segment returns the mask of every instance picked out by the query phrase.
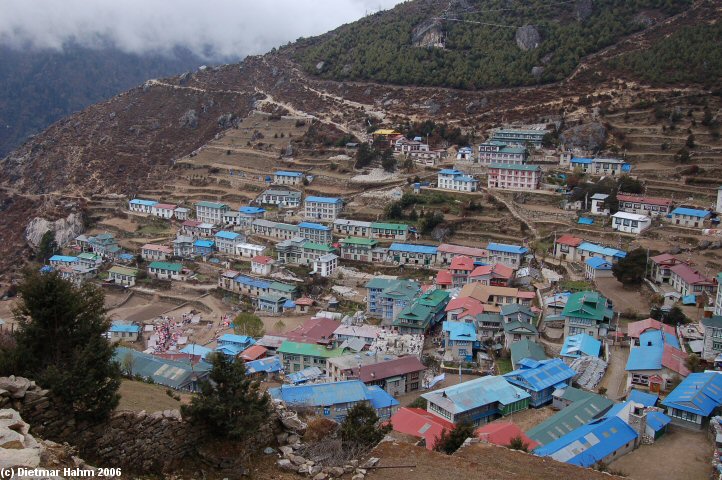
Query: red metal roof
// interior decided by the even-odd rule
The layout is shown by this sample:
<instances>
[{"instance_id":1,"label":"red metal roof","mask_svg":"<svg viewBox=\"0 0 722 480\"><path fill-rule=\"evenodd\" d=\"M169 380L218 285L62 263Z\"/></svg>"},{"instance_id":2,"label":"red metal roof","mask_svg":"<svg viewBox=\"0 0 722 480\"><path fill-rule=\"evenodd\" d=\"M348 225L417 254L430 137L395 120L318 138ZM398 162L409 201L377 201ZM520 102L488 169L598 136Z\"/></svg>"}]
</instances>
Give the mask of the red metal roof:
<instances>
[{"instance_id":1,"label":"red metal roof","mask_svg":"<svg viewBox=\"0 0 722 480\"><path fill-rule=\"evenodd\" d=\"M673 265L682 262L682 261L673 255L668 253L662 253L664 254L657 255L650 258L653 262L662 265Z\"/></svg>"},{"instance_id":2,"label":"red metal roof","mask_svg":"<svg viewBox=\"0 0 722 480\"><path fill-rule=\"evenodd\" d=\"M483 303L471 297L457 297L449 302L444 310L447 312L459 309L462 311L458 315L458 317L469 315L477 315L483 313L485 309L485 307Z\"/></svg>"},{"instance_id":3,"label":"red metal roof","mask_svg":"<svg viewBox=\"0 0 722 480\"><path fill-rule=\"evenodd\" d=\"M670 268L670 271L676 274L685 282L690 285L707 283L705 284L713 284L713 281L710 279L705 277L685 263L680 263L675 265Z\"/></svg>"},{"instance_id":4,"label":"red metal roof","mask_svg":"<svg viewBox=\"0 0 722 480\"><path fill-rule=\"evenodd\" d=\"M567 245L575 247L579 246L584 240L581 238L570 235L563 235L557 239L555 243L560 244Z\"/></svg>"},{"instance_id":5,"label":"red metal roof","mask_svg":"<svg viewBox=\"0 0 722 480\"><path fill-rule=\"evenodd\" d=\"M627 335L632 338L639 338L641 334L649 330L661 330L670 334L676 335L675 329L672 326L664 324L661 322L652 318L649 318L644 320L628 323L628 331Z\"/></svg>"},{"instance_id":6,"label":"red metal roof","mask_svg":"<svg viewBox=\"0 0 722 480\"><path fill-rule=\"evenodd\" d=\"M423 371L426 368L416 356L407 356L401 358L385 361L379 363L363 366L355 371L362 382L366 383L419 371Z\"/></svg>"},{"instance_id":7,"label":"red metal roof","mask_svg":"<svg viewBox=\"0 0 722 480\"><path fill-rule=\"evenodd\" d=\"M476 278L488 275L492 275L498 278L510 279L513 275L514 270L512 268L500 263L493 265L487 265L479 266L474 269L470 275L471 278Z\"/></svg>"},{"instance_id":8,"label":"red metal roof","mask_svg":"<svg viewBox=\"0 0 722 480\"><path fill-rule=\"evenodd\" d=\"M202 222L194 220L187 220L182 223L183 226L192 227L196 227L200 225L201 225Z\"/></svg>"},{"instance_id":9,"label":"red metal roof","mask_svg":"<svg viewBox=\"0 0 722 480\"><path fill-rule=\"evenodd\" d=\"M453 258L451 264L451 270L463 270L470 271L474 270L474 263L473 259L467 256L460 255Z\"/></svg>"},{"instance_id":10,"label":"red metal roof","mask_svg":"<svg viewBox=\"0 0 722 480\"><path fill-rule=\"evenodd\" d=\"M497 445L508 446L513 438L520 436L524 443L528 443L527 447L530 451L540 445L540 444L530 438L515 424L511 422L495 422L486 425L480 428L475 431L475 436L480 439Z\"/></svg>"},{"instance_id":11,"label":"red metal roof","mask_svg":"<svg viewBox=\"0 0 722 480\"><path fill-rule=\"evenodd\" d=\"M488 252L486 249L471 247L449 244L441 244L437 247L437 251L443 253L449 253L462 255L466 255L474 257L488 257Z\"/></svg>"},{"instance_id":12,"label":"red metal roof","mask_svg":"<svg viewBox=\"0 0 722 480\"><path fill-rule=\"evenodd\" d=\"M275 260L271 257L267 256L256 256L252 258L252 262L265 265L266 264L271 263Z\"/></svg>"},{"instance_id":13,"label":"red metal roof","mask_svg":"<svg viewBox=\"0 0 722 480\"><path fill-rule=\"evenodd\" d=\"M667 368L684 376L688 376L691 372L685 365L687 357L686 353L670 345L665 343L662 358L662 366Z\"/></svg>"},{"instance_id":14,"label":"red metal roof","mask_svg":"<svg viewBox=\"0 0 722 480\"><path fill-rule=\"evenodd\" d=\"M326 318L312 318L305 321L304 324L288 332L286 336L289 341L304 343L314 343L325 344L330 343L334 332L341 324L340 322Z\"/></svg>"},{"instance_id":15,"label":"red metal roof","mask_svg":"<svg viewBox=\"0 0 722 480\"><path fill-rule=\"evenodd\" d=\"M643 196L630 194L617 194L617 200L620 201L640 203L653 205L666 206L671 206L673 203L673 200L659 197Z\"/></svg>"},{"instance_id":16,"label":"red metal roof","mask_svg":"<svg viewBox=\"0 0 722 480\"><path fill-rule=\"evenodd\" d=\"M454 425L450 422L434 415L422 409L417 408L401 407L390 419L393 429L401 433L424 439L427 450L433 450L437 439L440 438L444 431L450 431L454 429Z\"/></svg>"},{"instance_id":17,"label":"red metal roof","mask_svg":"<svg viewBox=\"0 0 722 480\"><path fill-rule=\"evenodd\" d=\"M240 356L244 361L252 361L261 358L265 357L267 351L268 351L265 347L258 345L253 345L242 352Z\"/></svg>"},{"instance_id":18,"label":"red metal roof","mask_svg":"<svg viewBox=\"0 0 722 480\"><path fill-rule=\"evenodd\" d=\"M451 273L447 270L440 270L437 274L435 283L438 285L451 285L452 283L452 278Z\"/></svg>"},{"instance_id":19,"label":"red metal roof","mask_svg":"<svg viewBox=\"0 0 722 480\"><path fill-rule=\"evenodd\" d=\"M177 205L171 204L166 204L161 203L154 205L153 208L160 209L175 210L173 209L177 208Z\"/></svg>"},{"instance_id":20,"label":"red metal roof","mask_svg":"<svg viewBox=\"0 0 722 480\"><path fill-rule=\"evenodd\" d=\"M306 297L302 297L294 301L296 305L308 306L312 306L315 302L313 299Z\"/></svg>"}]
</instances>

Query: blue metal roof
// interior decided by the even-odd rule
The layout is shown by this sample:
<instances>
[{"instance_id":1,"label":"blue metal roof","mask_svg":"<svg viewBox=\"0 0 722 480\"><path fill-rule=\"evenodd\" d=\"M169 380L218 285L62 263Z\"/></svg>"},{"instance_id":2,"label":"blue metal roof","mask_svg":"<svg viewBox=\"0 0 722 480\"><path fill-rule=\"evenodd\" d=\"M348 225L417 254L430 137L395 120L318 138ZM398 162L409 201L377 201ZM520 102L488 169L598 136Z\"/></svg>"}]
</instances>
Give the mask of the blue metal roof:
<instances>
[{"instance_id":1,"label":"blue metal roof","mask_svg":"<svg viewBox=\"0 0 722 480\"><path fill-rule=\"evenodd\" d=\"M187 346L180 350L180 353L183 353L191 355L199 356L202 358L206 358L207 355L213 351L209 348L195 344L188 344Z\"/></svg>"},{"instance_id":2,"label":"blue metal roof","mask_svg":"<svg viewBox=\"0 0 722 480\"><path fill-rule=\"evenodd\" d=\"M323 373L319 367L309 367L300 371L288 374L287 377L291 384L296 384L303 383L317 379L323 376Z\"/></svg>"},{"instance_id":3,"label":"blue metal roof","mask_svg":"<svg viewBox=\"0 0 722 480\"><path fill-rule=\"evenodd\" d=\"M650 426L656 433L663 428L671 422L671 418L663 413L655 411L647 412L647 419L646 417L647 425Z\"/></svg>"},{"instance_id":4,"label":"blue metal roof","mask_svg":"<svg viewBox=\"0 0 722 480\"><path fill-rule=\"evenodd\" d=\"M235 276L234 281L240 284L246 285L257 288L262 289L268 289L270 286L270 282L268 281L257 279L243 275L240 275L236 277Z\"/></svg>"},{"instance_id":5,"label":"blue metal roof","mask_svg":"<svg viewBox=\"0 0 722 480\"><path fill-rule=\"evenodd\" d=\"M641 346L636 348L632 348L626 365L625 370L629 371L644 370L658 370L662 368L663 347L653 345L648 347Z\"/></svg>"},{"instance_id":6,"label":"blue metal roof","mask_svg":"<svg viewBox=\"0 0 722 480\"><path fill-rule=\"evenodd\" d=\"M275 357L270 357L248 362L245 365L247 374L262 373L260 372L270 373L280 372L283 368L279 358Z\"/></svg>"},{"instance_id":7,"label":"blue metal roof","mask_svg":"<svg viewBox=\"0 0 722 480\"><path fill-rule=\"evenodd\" d=\"M288 171L276 171L275 174L277 176L296 177L300 177L304 174L302 172Z\"/></svg>"},{"instance_id":8,"label":"blue metal roof","mask_svg":"<svg viewBox=\"0 0 722 480\"><path fill-rule=\"evenodd\" d=\"M673 215L677 214L678 215L686 215L700 218L704 218L710 215L710 212L706 210L695 209L682 207L679 207L674 209L671 213Z\"/></svg>"},{"instance_id":9,"label":"blue metal roof","mask_svg":"<svg viewBox=\"0 0 722 480\"><path fill-rule=\"evenodd\" d=\"M49 261L53 262L54 260L55 262L72 263L79 261L78 257L72 256L56 255L52 255L54 256L50 257Z\"/></svg>"},{"instance_id":10,"label":"blue metal roof","mask_svg":"<svg viewBox=\"0 0 722 480\"><path fill-rule=\"evenodd\" d=\"M140 199L134 199L130 201L130 203L136 205L151 206L151 207L159 203L157 201Z\"/></svg>"},{"instance_id":11,"label":"blue metal roof","mask_svg":"<svg viewBox=\"0 0 722 480\"><path fill-rule=\"evenodd\" d=\"M370 400L378 393L373 392L362 382L358 380L349 380L340 382L313 384L294 386L285 386L269 389L268 391L272 398L282 400L290 405L316 407L358 402Z\"/></svg>"},{"instance_id":12,"label":"blue metal roof","mask_svg":"<svg viewBox=\"0 0 722 480\"><path fill-rule=\"evenodd\" d=\"M641 391L636 389L632 389L628 396L628 400L637 403L641 404L646 407L655 406L660 395Z\"/></svg>"},{"instance_id":13,"label":"blue metal roof","mask_svg":"<svg viewBox=\"0 0 722 480\"><path fill-rule=\"evenodd\" d=\"M575 335L566 337L559 356L577 358L583 355L598 357L601 347L601 342L593 337L585 333Z\"/></svg>"},{"instance_id":14,"label":"blue metal roof","mask_svg":"<svg viewBox=\"0 0 722 480\"><path fill-rule=\"evenodd\" d=\"M330 227L321 224L310 222L302 222L298 224L299 229L300 228L304 228L323 231L331 231Z\"/></svg>"},{"instance_id":15,"label":"blue metal roof","mask_svg":"<svg viewBox=\"0 0 722 480\"><path fill-rule=\"evenodd\" d=\"M141 327L139 325L129 324L121 324L113 323L109 330L110 332L125 333L138 333L141 331Z\"/></svg>"},{"instance_id":16,"label":"blue metal roof","mask_svg":"<svg viewBox=\"0 0 722 480\"><path fill-rule=\"evenodd\" d=\"M612 264L608 262L601 257L591 257L584 262L589 266L597 270L612 270Z\"/></svg>"},{"instance_id":17,"label":"blue metal roof","mask_svg":"<svg viewBox=\"0 0 722 480\"><path fill-rule=\"evenodd\" d=\"M241 335L231 334L227 333L218 338L218 344L222 343L226 344L227 343L243 345L249 346L255 343L255 340L251 337L245 335Z\"/></svg>"},{"instance_id":18,"label":"blue metal roof","mask_svg":"<svg viewBox=\"0 0 722 480\"><path fill-rule=\"evenodd\" d=\"M706 373L692 373L686 378L662 401L662 405L693 413L699 414L703 416L709 416L716 407L722 405L722 374L710 372Z\"/></svg>"},{"instance_id":19,"label":"blue metal roof","mask_svg":"<svg viewBox=\"0 0 722 480\"><path fill-rule=\"evenodd\" d=\"M444 321L442 328L444 332L448 331L450 340L455 341L476 341L477 339L475 327L473 323L450 321Z\"/></svg>"},{"instance_id":20,"label":"blue metal roof","mask_svg":"<svg viewBox=\"0 0 722 480\"><path fill-rule=\"evenodd\" d=\"M292 300L289 299L284 302L283 307L284 309L288 309L295 308L296 306L295 302Z\"/></svg>"},{"instance_id":21,"label":"blue metal roof","mask_svg":"<svg viewBox=\"0 0 722 480\"><path fill-rule=\"evenodd\" d=\"M528 249L524 247L516 245L505 244L495 243L488 243L487 250L493 251L497 251L506 253L525 254L528 252Z\"/></svg>"},{"instance_id":22,"label":"blue metal roof","mask_svg":"<svg viewBox=\"0 0 722 480\"><path fill-rule=\"evenodd\" d=\"M392 243L389 249L390 252L393 251L413 253L418 253L434 255L437 253L437 246L425 245L410 244L400 243Z\"/></svg>"},{"instance_id":23,"label":"blue metal roof","mask_svg":"<svg viewBox=\"0 0 722 480\"><path fill-rule=\"evenodd\" d=\"M340 203L343 201L339 198L335 197L329 197L311 196L307 196L306 198L306 202L327 203Z\"/></svg>"},{"instance_id":24,"label":"blue metal roof","mask_svg":"<svg viewBox=\"0 0 722 480\"><path fill-rule=\"evenodd\" d=\"M612 256L620 258L626 257L626 252L610 247L606 247L588 242L584 242L579 245L578 250L583 250L602 255L608 256Z\"/></svg>"},{"instance_id":25,"label":"blue metal roof","mask_svg":"<svg viewBox=\"0 0 722 480\"><path fill-rule=\"evenodd\" d=\"M554 386L562 382L566 382L575 376L576 372L568 366L559 358L548 359L540 362L535 368L522 368L505 374L504 378L511 383L524 388L528 388L534 391L540 391Z\"/></svg>"},{"instance_id":26,"label":"blue metal roof","mask_svg":"<svg viewBox=\"0 0 722 480\"><path fill-rule=\"evenodd\" d=\"M398 401L379 386L367 386L368 398L372 405L374 409L378 409L387 408L399 405Z\"/></svg>"},{"instance_id":27,"label":"blue metal roof","mask_svg":"<svg viewBox=\"0 0 722 480\"><path fill-rule=\"evenodd\" d=\"M578 224L587 225L592 225L594 222L593 218L581 217L578 220Z\"/></svg>"},{"instance_id":28,"label":"blue metal roof","mask_svg":"<svg viewBox=\"0 0 722 480\"><path fill-rule=\"evenodd\" d=\"M248 206L243 206L239 208L239 212L247 214L256 214L265 213L266 210L264 208Z\"/></svg>"},{"instance_id":29,"label":"blue metal roof","mask_svg":"<svg viewBox=\"0 0 722 480\"><path fill-rule=\"evenodd\" d=\"M509 383L503 376L485 376L446 388L422 394L427 400L439 403L445 403L445 408L453 413L462 413L486 405L497 403L508 405L530 397L529 393Z\"/></svg>"},{"instance_id":30,"label":"blue metal roof","mask_svg":"<svg viewBox=\"0 0 722 480\"><path fill-rule=\"evenodd\" d=\"M576 157L571 159L571 163L574 164L591 164L593 163L593 159L589 158L576 158Z\"/></svg>"},{"instance_id":31,"label":"blue metal roof","mask_svg":"<svg viewBox=\"0 0 722 480\"><path fill-rule=\"evenodd\" d=\"M241 236L240 235L240 234L235 232L225 231L220 231L215 234L215 238L216 237L229 240L234 240Z\"/></svg>"},{"instance_id":32,"label":"blue metal roof","mask_svg":"<svg viewBox=\"0 0 722 480\"><path fill-rule=\"evenodd\" d=\"M582 426L558 439L534 450L534 455L551 457L559 461L579 466L590 467L636 439L638 435L631 427L618 417L614 416Z\"/></svg>"},{"instance_id":33,"label":"blue metal roof","mask_svg":"<svg viewBox=\"0 0 722 480\"><path fill-rule=\"evenodd\" d=\"M210 240L196 240L193 244L197 247L207 248L211 248L214 246L214 242Z\"/></svg>"},{"instance_id":34,"label":"blue metal roof","mask_svg":"<svg viewBox=\"0 0 722 480\"><path fill-rule=\"evenodd\" d=\"M225 345L220 345L216 347L215 351L223 354L229 356L235 357L242 353L245 348L241 346L232 344L223 344Z\"/></svg>"},{"instance_id":35,"label":"blue metal roof","mask_svg":"<svg viewBox=\"0 0 722 480\"><path fill-rule=\"evenodd\" d=\"M438 172L439 174L448 175L463 175L464 172L454 169L443 169Z\"/></svg>"},{"instance_id":36,"label":"blue metal roof","mask_svg":"<svg viewBox=\"0 0 722 480\"><path fill-rule=\"evenodd\" d=\"M696 295L692 294L688 295L686 295L682 297L682 301L683 305L696 305Z\"/></svg>"}]
</instances>

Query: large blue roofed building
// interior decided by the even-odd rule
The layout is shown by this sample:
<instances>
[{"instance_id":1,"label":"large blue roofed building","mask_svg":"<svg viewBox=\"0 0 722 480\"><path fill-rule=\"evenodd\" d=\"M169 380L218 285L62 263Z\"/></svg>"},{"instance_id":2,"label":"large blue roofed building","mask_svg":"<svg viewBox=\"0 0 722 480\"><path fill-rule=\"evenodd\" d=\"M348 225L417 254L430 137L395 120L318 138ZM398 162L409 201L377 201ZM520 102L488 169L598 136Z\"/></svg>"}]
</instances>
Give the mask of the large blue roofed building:
<instances>
[{"instance_id":1,"label":"large blue roofed building","mask_svg":"<svg viewBox=\"0 0 722 480\"><path fill-rule=\"evenodd\" d=\"M703 428L709 418L722 403L722 374L715 372L707 372L703 373L692 373L679 384L660 404L667 407L667 414L671 417L674 424L697 429Z\"/></svg>"},{"instance_id":2,"label":"large blue roofed building","mask_svg":"<svg viewBox=\"0 0 722 480\"><path fill-rule=\"evenodd\" d=\"M567 386L577 373L561 360L561 359L556 358L548 360L523 362L520 369L515 370L504 375L504 378L510 383L522 389L531 395L530 405L534 407L538 407L543 405L552 401L552 395L555 389Z\"/></svg>"}]
</instances>

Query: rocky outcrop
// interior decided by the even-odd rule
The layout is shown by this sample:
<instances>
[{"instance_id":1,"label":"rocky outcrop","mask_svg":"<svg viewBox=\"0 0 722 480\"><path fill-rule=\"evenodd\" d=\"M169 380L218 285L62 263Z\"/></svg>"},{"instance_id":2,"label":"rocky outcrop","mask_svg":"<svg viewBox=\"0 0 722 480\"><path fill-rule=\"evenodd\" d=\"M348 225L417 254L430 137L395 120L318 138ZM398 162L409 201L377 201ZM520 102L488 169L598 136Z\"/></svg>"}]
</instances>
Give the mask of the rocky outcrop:
<instances>
[{"instance_id":1,"label":"rocky outcrop","mask_svg":"<svg viewBox=\"0 0 722 480\"><path fill-rule=\"evenodd\" d=\"M197 128L198 124L198 117L197 113L195 109L190 109L185 112L179 119L179 125L181 128L185 127L193 129Z\"/></svg>"},{"instance_id":2,"label":"rocky outcrop","mask_svg":"<svg viewBox=\"0 0 722 480\"><path fill-rule=\"evenodd\" d=\"M574 12L577 20L582 21L586 20L593 12L593 0L577 0L574 6Z\"/></svg>"},{"instance_id":3,"label":"rocky outcrop","mask_svg":"<svg viewBox=\"0 0 722 480\"><path fill-rule=\"evenodd\" d=\"M417 47L432 48L444 48L444 36L440 19L429 19L417 25L412 32L412 44Z\"/></svg>"},{"instance_id":4,"label":"rocky outcrop","mask_svg":"<svg viewBox=\"0 0 722 480\"><path fill-rule=\"evenodd\" d=\"M531 50L537 48L541 42L541 36L537 28L532 25L525 25L517 29L515 37L516 42L519 48L525 51Z\"/></svg>"},{"instance_id":5,"label":"rocky outcrop","mask_svg":"<svg viewBox=\"0 0 722 480\"><path fill-rule=\"evenodd\" d=\"M580 148L585 150L596 151L604 147L606 139L606 128L600 123L596 123L581 124L564 130L560 135L561 142L568 148Z\"/></svg>"},{"instance_id":6,"label":"rocky outcrop","mask_svg":"<svg viewBox=\"0 0 722 480\"><path fill-rule=\"evenodd\" d=\"M82 215L79 213L70 213L67 217L52 221L37 217L32 219L28 224L25 231L25 239L33 248L37 248L44 234L48 231L53 231L55 234L55 241L57 245L63 246L82 233L84 229Z\"/></svg>"}]
</instances>

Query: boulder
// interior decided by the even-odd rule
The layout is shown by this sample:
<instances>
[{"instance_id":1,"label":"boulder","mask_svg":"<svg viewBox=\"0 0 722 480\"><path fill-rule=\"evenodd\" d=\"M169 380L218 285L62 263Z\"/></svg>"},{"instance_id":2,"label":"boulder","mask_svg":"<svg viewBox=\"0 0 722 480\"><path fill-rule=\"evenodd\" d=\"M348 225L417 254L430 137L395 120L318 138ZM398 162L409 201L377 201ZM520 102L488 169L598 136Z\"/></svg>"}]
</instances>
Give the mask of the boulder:
<instances>
[{"instance_id":1,"label":"boulder","mask_svg":"<svg viewBox=\"0 0 722 480\"><path fill-rule=\"evenodd\" d=\"M586 150L597 150L602 149L606 141L607 130L600 122L593 122L591 123L583 124L568 128L560 134L560 141L568 148L572 148L576 147Z\"/></svg>"},{"instance_id":2,"label":"boulder","mask_svg":"<svg viewBox=\"0 0 722 480\"><path fill-rule=\"evenodd\" d=\"M370 468L376 465L380 460L379 458L375 457L371 457L363 464L362 468L365 469Z\"/></svg>"},{"instance_id":3,"label":"boulder","mask_svg":"<svg viewBox=\"0 0 722 480\"><path fill-rule=\"evenodd\" d=\"M352 479L350 480L364 480L365 476L362 474L356 474L350 478Z\"/></svg>"},{"instance_id":4,"label":"boulder","mask_svg":"<svg viewBox=\"0 0 722 480\"><path fill-rule=\"evenodd\" d=\"M345 472L344 468L338 467L332 467L330 470L330 475L334 477L339 478L343 476Z\"/></svg>"},{"instance_id":5,"label":"boulder","mask_svg":"<svg viewBox=\"0 0 722 480\"><path fill-rule=\"evenodd\" d=\"M269 455L273 454L277 451L271 447L266 447L263 451L264 454Z\"/></svg>"},{"instance_id":6,"label":"boulder","mask_svg":"<svg viewBox=\"0 0 722 480\"><path fill-rule=\"evenodd\" d=\"M299 467L298 472L300 474L309 474L310 472L310 468L312 468L308 465L304 464Z\"/></svg>"},{"instance_id":7,"label":"boulder","mask_svg":"<svg viewBox=\"0 0 722 480\"><path fill-rule=\"evenodd\" d=\"M277 465L282 469L290 471L296 472L298 471L298 467L291 462L290 460L286 459L281 459L277 461Z\"/></svg>"},{"instance_id":8,"label":"boulder","mask_svg":"<svg viewBox=\"0 0 722 480\"><path fill-rule=\"evenodd\" d=\"M297 455L289 455L288 458L293 464L298 466L303 465L306 463L306 459L304 457Z\"/></svg>"},{"instance_id":9,"label":"boulder","mask_svg":"<svg viewBox=\"0 0 722 480\"><path fill-rule=\"evenodd\" d=\"M543 73L545 69L543 66L535 66L531 68L531 74L536 78L540 78Z\"/></svg>"},{"instance_id":10,"label":"boulder","mask_svg":"<svg viewBox=\"0 0 722 480\"><path fill-rule=\"evenodd\" d=\"M307 426L303 421L302 422L294 412L285 412L281 417L281 422L284 427L288 429L297 432L301 432L306 430Z\"/></svg>"},{"instance_id":11,"label":"boulder","mask_svg":"<svg viewBox=\"0 0 722 480\"><path fill-rule=\"evenodd\" d=\"M516 32L515 39L519 48L525 51L531 50L537 48L541 42L541 35L535 26L531 25L525 25L518 28Z\"/></svg>"},{"instance_id":12,"label":"boulder","mask_svg":"<svg viewBox=\"0 0 722 480\"><path fill-rule=\"evenodd\" d=\"M322 470L322 466L320 465L312 465L309 470L309 474L310 476L314 476L321 472Z\"/></svg>"},{"instance_id":13,"label":"boulder","mask_svg":"<svg viewBox=\"0 0 722 480\"><path fill-rule=\"evenodd\" d=\"M292 455L294 450L289 446L283 446L279 447L279 449L280 453L285 457L287 457L290 455Z\"/></svg>"},{"instance_id":14,"label":"boulder","mask_svg":"<svg viewBox=\"0 0 722 480\"><path fill-rule=\"evenodd\" d=\"M190 109L181 116L179 120L179 126L182 128L189 128L193 129L197 128L198 124L198 117L197 113L195 109Z\"/></svg>"},{"instance_id":15,"label":"boulder","mask_svg":"<svg viewBox=\"0 0 722 480\"><path fill-rule=\"evenodd\" d=\"M329 478L327 474L322 472L318 472L313 478L313 480L326 480Z\"/></svg>"},{"instance_id":16,"label":"boulder","mask_svg":"<svg viewBox=\"0 0 722 480\"><path fill-rule=\"evenodd\" d=\"M0 456L0 470L6 469L23 467L28 468L37 468L40 464L40 449L33 448L31 449L12 449L4 450Z\"/></svg>"},{"instance_id":17,"label":"boulder","mask_svg":"<svg viewBox=\"0 0 722 480\"><path fill-rule=\"evenodd\" d=\"M295 444L299 442L300 442L300 438L298 435L294 434L287 436L287 443L290 444Z\"/></svg>"},{"instance_id":18,"label":"boulder","mask_svg":"<svg viewBox=\"0 0 722 480\"><path fill-rule=\"evenodd\" d=\"M281 445L286 445L289 434L287 432L283 432L276 435L276 439L278 444Z\"/></svg>"}]
</instances>

